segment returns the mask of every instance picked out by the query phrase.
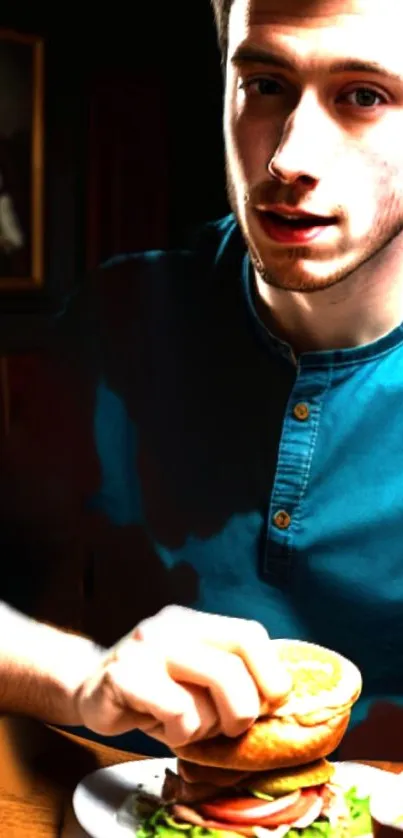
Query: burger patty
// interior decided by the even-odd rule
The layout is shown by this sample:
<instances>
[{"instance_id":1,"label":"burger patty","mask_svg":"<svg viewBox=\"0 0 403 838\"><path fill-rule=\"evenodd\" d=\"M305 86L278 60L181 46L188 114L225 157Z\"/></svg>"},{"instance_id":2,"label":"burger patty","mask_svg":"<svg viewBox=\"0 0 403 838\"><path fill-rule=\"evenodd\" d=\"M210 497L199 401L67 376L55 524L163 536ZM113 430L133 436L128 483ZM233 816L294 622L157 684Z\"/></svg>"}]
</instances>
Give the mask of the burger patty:
<instances>
[{"instance_id":1,"label":"burger patty","mask_svg":"<svg viewBox=\"0 0 403 838\"><path fill-rule=\"evenodd\" d=\"M166 802L170 802L174 801L178 803L189 804L204 801L217 796L223 789L223 785L219 786L210 782L188 782L181 776L167 769L162 791L162 799ZM239 776L238 782L249 775L244 774ZM231 781L231 787L234 788L235 783ZM206 776L209 774L206 768ZM229 784L227 781L227 789Z\"/></svg>"},{"instance_id":2,"label":"burger patty","mask_svg":"<svg viewBox=\"0 0 403 838\"><path fill-rule=\"evenodd\" d=\"M187 783L208 783L218 787L229 787L234 785L249 776L249 772L211 766L193 763L182 759L178 759L178 773Z\"/></svg>"},{"instance_id":3,"label":"burger patty","mask_svg":"<svg viewBox=\"0 0 403 838\"><path fill-rule=\"evenodd\" d=\"M186 804L199 802L207 799L217 794L218 788L212 784L204 783L189 783L177 774L167 768L161 796L164 802L174 802Z\"/></svg>"}]
</instances>

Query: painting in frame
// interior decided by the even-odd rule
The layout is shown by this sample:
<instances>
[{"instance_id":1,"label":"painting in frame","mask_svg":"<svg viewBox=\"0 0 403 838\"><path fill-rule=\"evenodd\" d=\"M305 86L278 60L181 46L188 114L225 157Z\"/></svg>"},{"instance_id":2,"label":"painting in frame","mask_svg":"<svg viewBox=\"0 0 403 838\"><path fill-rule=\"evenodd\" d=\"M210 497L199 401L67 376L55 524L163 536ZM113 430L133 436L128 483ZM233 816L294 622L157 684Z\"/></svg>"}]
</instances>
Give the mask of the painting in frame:
<instances>
[{"instance_id":1,"label":"painting in frame","mask_svg":"<svg viewBox=\"0 0 403 838\"><path fill-rule=\"evenodd\" d=\"M0 29L0 291L17 291L41 289L44 284L44 61L44 47L42 38L34 35Z\"/></svg>"}]
</instances>

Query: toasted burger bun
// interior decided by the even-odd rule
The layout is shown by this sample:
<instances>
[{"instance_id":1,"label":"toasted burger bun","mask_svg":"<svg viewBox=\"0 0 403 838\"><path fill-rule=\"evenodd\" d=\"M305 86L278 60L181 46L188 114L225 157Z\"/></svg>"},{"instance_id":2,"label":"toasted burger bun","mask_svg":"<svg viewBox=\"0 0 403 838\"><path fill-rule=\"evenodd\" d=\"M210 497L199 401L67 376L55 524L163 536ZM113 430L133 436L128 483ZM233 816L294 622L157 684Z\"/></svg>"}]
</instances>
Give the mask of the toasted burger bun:
<instances>
[{"instance_id":1,"label":"toasted burger bun","mask_svg":"<svg viewBox=\"0 0 403 838\"><path fill-rule=\"evenodd\" d=\"M175 754L184 760L199 764L231 769L237 771L260 771L309 763L327 756L338 746L348 725L352 706L359 696L362 688L361 673L353 663L336 652L308 642L292 640L273 640L279 656L292 676L293 686L284 703L266 716L267 710L263 704L261 717L241 736L232 739L223 735L199 741L174 749Z\"/></svg>"}]
</instances>

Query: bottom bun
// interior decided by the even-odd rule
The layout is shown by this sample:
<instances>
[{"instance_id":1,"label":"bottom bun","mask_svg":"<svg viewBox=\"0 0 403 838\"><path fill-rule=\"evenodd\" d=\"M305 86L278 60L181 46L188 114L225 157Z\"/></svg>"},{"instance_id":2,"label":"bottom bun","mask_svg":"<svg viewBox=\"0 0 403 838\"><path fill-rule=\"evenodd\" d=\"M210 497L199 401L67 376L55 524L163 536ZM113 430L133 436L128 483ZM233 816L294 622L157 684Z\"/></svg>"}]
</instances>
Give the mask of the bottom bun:
<instances>
[{"instance_id":1,"label":"bottom bun","mask_svg":"<svg viewBox=\"0 0 403 838\"><path fill-rule=\"evenodd\" d=\"M267 717L256 721L252 727L239 737L230 738L223 735L207 740L195 742L173 750L177 757L194 763L242 771L259 771L305 764L327 756L337 748L348 726L350 715L350 710L314 726L305 726L285 718Z\"/></svg>"}]
</instances>

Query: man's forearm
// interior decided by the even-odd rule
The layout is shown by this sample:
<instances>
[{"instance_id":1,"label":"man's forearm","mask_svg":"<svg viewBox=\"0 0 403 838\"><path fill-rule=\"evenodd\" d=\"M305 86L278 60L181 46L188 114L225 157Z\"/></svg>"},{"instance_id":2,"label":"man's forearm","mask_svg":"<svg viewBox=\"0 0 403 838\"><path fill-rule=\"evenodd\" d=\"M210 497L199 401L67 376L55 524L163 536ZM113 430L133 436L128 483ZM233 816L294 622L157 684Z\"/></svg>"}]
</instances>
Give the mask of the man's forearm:
<instances>
[{"instance_id":1,"label":"man's forearm","mask_svg":"<svg viewBox=\"0 0 403 838\"><path fill-rule=\"evenodd\" d=\"M84 678L90 676L102 658L104 651L89 640L34 621L0 602L0 713L4 712L28 715L52 723L67 725L78 725L82 723L75 706L74 696L78 687Z\"/></svg>"}]
</instances>

